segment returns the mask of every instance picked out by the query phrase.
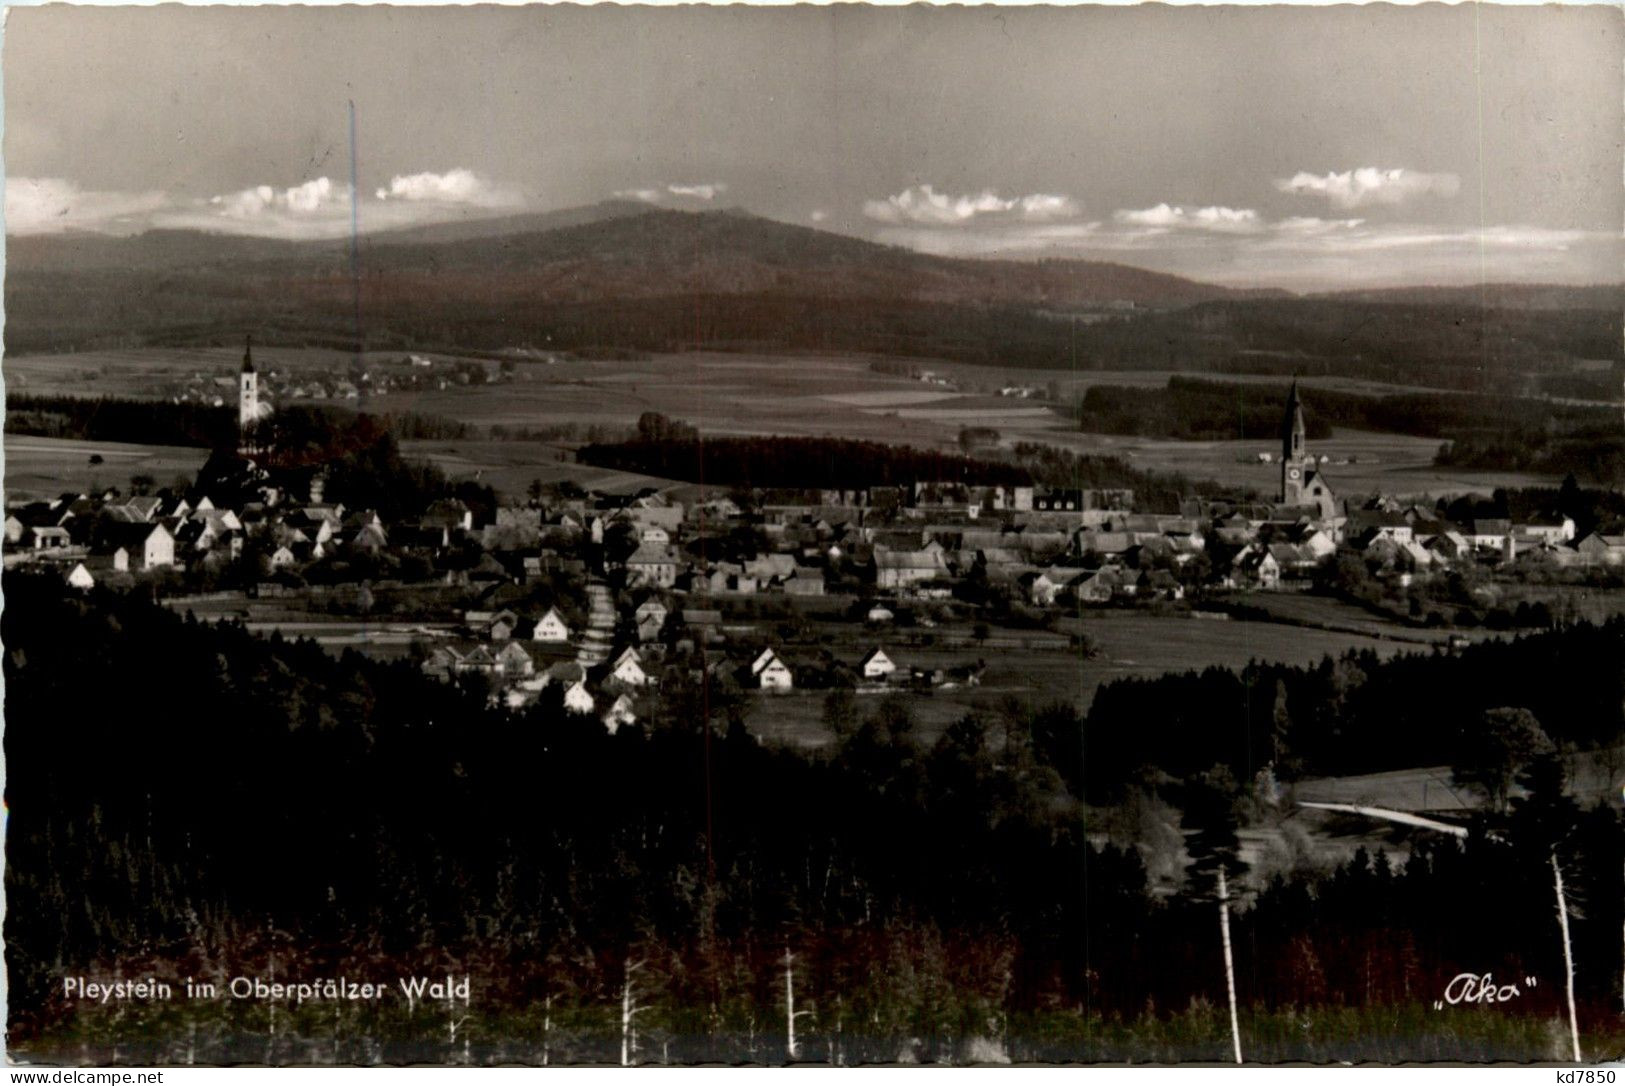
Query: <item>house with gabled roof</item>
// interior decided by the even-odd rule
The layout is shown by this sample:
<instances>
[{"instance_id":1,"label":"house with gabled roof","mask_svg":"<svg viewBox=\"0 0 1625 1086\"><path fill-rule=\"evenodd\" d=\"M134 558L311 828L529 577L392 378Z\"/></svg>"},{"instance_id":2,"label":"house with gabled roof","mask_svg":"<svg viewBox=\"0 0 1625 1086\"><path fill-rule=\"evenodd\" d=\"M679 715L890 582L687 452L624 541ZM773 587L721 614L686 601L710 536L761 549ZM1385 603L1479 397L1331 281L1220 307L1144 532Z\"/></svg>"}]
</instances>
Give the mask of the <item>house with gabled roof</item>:
<instances>
[{"instance_id":1,"label":"house with gabled roof","mask_svg":"<svg viewBox=\"0 0 1625 1086\"><path fill-rule=\"evenodd\" d=\"M546 613L535 622L531 637L532 641L548 643L563 643L569 641L570 631L556 607L550 607Z\"/></svg>"},{"instance_id":2,"label":"house with gabled roof","mask_svg":"<svg viewBox=\"0 0 1625 1086\"><path fill-rule=\"evenodd\" d=\"M584 680L576 680L565 688L563 699L564 706L567 711L585 714L593 713L596 708L596 702L591 693L587 690Z\"/></svg>"},{"instance_id":3,"label":"house with gabled roof","mask_svg":"<svg viewBox=\"0 0 1625 1086\"><path fill-rule=\"evenodd\" d=\"M147 570L173 567L175 563L175 538L162 523L116 523L109 525L103 547L110 548L115 557L115 569L120 571L135 570ZM119 562L117 556L121 549L124 553L123 564Z\"/></svg>"},{"instance_id":4,"label":"house with gabled roof","mask_svg":"<svg viewBox=\"0 0 1625 1086\"><path fill-rule=\"evenodd\" d=\"M669 547L655 544L641 544L624 562L628 585L650 585L665 588L674 587L677 577L677 561L675 555Z\"/></svg>"},{"instance_id":5,"label":"house with gabled roof","mask_svg":"<svg viewBox=\"0 0 1625 1086\"><path fill-rule=\"evenodd\" d=\"M1582 538L1576 545L1575 550L1587 562L1612 566L1625 564L1625 534L1606 534L1599 531L1595 531Z\"/></svg>"},{"instance_id":6,"label":"house with gabled roof","mask_svg":"<svg viewBox=\"0 0 1625 1086\"><path fill-rule=\"evenodd\" d=\"M422 663L422 671L429 676L447 679L460 671L463 660L463 654L456 646L447 644L434 647Z\"/></svg>"},{"instance_id":7,"label":"house with gabled roof","mask_svg":"<svg viewBox=\"0 0 1625 1086\"><path fill-rule=\"evenodd\" d=\"M643 660L635 648L627 647L608 665L607 680L634 687L646 686L652 680L643 664Z\"/></svg>"},{"instance_id":8,"label":"house with gabled roof","mask_svg":"<svg viewBox=\"0 0 1625 1086\"><path fill-rule=\"evenodd\" d=\"M755 657L750 666L750 677L758 687L765 690L788 690L793 688L793 673L772 648L766 648Z\"/></svg>"},{"instance_id":9,"label":"house with gabled roof","mask_svg":"<svg viewBox=\"0 0 1625 1086\"><path fill-rule=\"evenodd\" d=\"M523 645L516 641L508 641L494 655L494 663L496 672L508 680L529 677L535 670L534 661Z\"/></svg>"},{"instance_id":10,"label":"house with gabled roof","mask_svg":"<svg viewBox=\"0 0 1625 1086\"><path fill-rule=\"evenodd\" d=\"M865 679L874 680L883 680L894 673L897 669L895 664L880 647L876 647L862 659L859 665L859 671Z\"/></svg>"},{"instance_id":11,"label":"house with gabled roof","mask_svg":"<svg viewBox=\"0 0 1625 1086\"><path fill-rule=\"evenodd\" d=\"M1232 583L1236 586L1253 586L1269 589L1279 586L1282 571L1278 560L1266 547L1252 547L1239 552L1235 557L1231 566Z\"/></svg>"}]
</instances>

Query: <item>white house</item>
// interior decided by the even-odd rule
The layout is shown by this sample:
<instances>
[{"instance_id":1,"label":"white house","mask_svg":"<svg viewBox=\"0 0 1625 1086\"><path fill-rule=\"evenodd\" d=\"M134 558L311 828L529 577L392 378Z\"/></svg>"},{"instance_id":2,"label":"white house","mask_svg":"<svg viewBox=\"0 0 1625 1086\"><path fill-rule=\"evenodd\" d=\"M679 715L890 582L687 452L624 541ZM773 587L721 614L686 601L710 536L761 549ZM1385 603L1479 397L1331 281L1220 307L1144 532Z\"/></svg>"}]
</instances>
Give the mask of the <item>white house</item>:
<instances>
[{"instance_id":1,"label":"white house","mask_svg":"<svg viewBox=\"0 0 1625 1086\"><path fill-rule=\"evenodd\" d=\"M118 540L121 545L115 552L115 568L121 572L131 569L144 570L173 567L175 563L175 538L162 523L121 525ZM118 551L125 552L121 565Z\"/></svg>"},{"instance_id":2,"label":"white house","mask_svg":"<svg viewBox=\"0 0 1625 1086\"><path fill-rule=\"evenodd\" d=\"M751 664L751 674L762 690L790 690L793 686L793 676L787 665L770 648L763 650Z\"/></svg>"},{"instance_id":3,"label":"white house","mask_svg":"<svg viewBox=\"0 0 1625 1086\"><path fill-rule=\"evenodd\" d=\"M592 713L595 709L595 703L592 695L588 692L584 682L579 680L569 686L564 693L563 702L567 711L579 713Z\"/></svg>"},{"instance_id":4,"label":"white house","mask_svg":"<svg viewBox=\"0 0 1625 1086\"><path fill-rule=\"evenodd\" d=\"M611 665L609 678L629 686L644 686L651 680L641 665L641 660L636 650L629 647L620 654Z\"/></svg>"},{"instance_id":5,"label":"white house","mask_svg":"<svg viewBox=\"0 0 1625 1086\"><path fill-rule=\"evenodd\" d=\"M538 642L560 643L568 641L571 632L555 608L551 608L536 622L531 640Z\"/></svg>"},{"instance_id":6,"label":"white house","mask_svg":"<svg viewBox=\"0 0 1625 1086\"><path fill-rule=\"evenodd\" d=\"M861 672L864 678L872 680L882 680L896 671L896 666L884 652L882 648L877 647L864 658L860 665Z\"/></svg>"},{"instance_id":7,"label":"white house","mask_svg":"<svg viewBox=\"0 0 1625 1086\"><path fill-rule=\"evenodd\" d=\"M65 581L68 586L80 590L87 590L94 587L95 579L84 563L80 562L75 564L65 577Z\"/></svg>"}]
</instances>

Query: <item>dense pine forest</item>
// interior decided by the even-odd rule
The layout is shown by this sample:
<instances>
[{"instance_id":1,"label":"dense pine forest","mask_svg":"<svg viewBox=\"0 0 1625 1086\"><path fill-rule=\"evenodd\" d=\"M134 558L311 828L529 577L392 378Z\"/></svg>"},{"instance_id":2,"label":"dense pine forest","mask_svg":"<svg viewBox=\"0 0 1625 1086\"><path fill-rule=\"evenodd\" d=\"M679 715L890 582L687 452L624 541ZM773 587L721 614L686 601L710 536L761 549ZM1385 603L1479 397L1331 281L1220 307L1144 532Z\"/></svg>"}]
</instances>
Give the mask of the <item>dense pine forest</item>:
<instances>
[{"instance_id":1,"label":"dense pine forest","mask_svg":"<svg viewBox=\"0 0 1625 1086\"><path fill-rule=\"evenodd\" d=\"M764 746L748 733L748 700L709 696L693 677L668 680L656 716L613 735L552 699L514 715L415 670L171 614L140 593L68 595L53 581L7 575L4 619L8 831L6 940L12 1050L81 1062L782 1062L1224 1060L1230 1055L1213 875L1230 874L1242 1038L1249 1060L1566 1059L1561 954L1550 872L1554 854L1569 883L1581 1029L1589 1059L1620 1053L1622 824L1616 808L1581 809L1563 795L1561 758L1534 758L1510 804L1477 817L1467 839L1420 834L1335 866L1247 872L1237 829L1272 815L1252 775L1273 757L1281 777L1393 765L1387 739L1401 732L1413 757L1447 753L1456 730L1494 706L1527 708L1562 750L1619 739L1625 621L1382 663L1354 656L1307 669L1257 669L1107 686L1085 718L1069 705L971 714L926 744L904 699L826 704L833 745L814 753ZM64 998L63 977L187 980L379 980L449 974L471 980L468 998L300 1003L221 999L97 1005ZM1521 986L1515 1002L1435 1006L1453 976L1469 971ZM1175 856L1181 877L1159 891L1147 868L1160 852Z\"/></svg>"}]
</instances>

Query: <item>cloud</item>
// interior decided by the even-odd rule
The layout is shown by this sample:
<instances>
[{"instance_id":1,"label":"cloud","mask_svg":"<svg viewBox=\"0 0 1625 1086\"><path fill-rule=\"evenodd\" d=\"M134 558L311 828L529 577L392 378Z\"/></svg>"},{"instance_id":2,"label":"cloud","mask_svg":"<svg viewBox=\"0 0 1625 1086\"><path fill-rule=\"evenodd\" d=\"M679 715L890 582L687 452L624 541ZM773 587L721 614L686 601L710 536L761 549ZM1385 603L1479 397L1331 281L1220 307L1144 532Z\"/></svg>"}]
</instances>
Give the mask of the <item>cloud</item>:
<instances>
[{"instance_id":1,"label":"cloud","mask_svg":"<svg viewBox=\"0 0 1625 1086\"><path fill-rule=\"evenodd\" d=\"M1398 205L1419 196L1454 197L1460 189L1460 177L1450 173L1430 173L1405 169L1386 169L1362 167L1339 173L1333 171L1321 176L1301 171L1290 178L1276 180L1275 185L1281 192L1324 196L1333 206L1345 209L1371 205Z\"/></svg>"},{"instance_id":2,"label":"cloud","mask_svg":"<svg viewBox=\"0 0 1625 1086\"><path fill-rule=\"evenodd\" d=\"M815 209L809 213L809 219L814 223L823 223L829 219L829 213L821 209Z\"/></svg>"},{"instance_id":3,"label":"cloud","mask_svg":"<svg viewBox=\"0 0 1625 1086\"><path fill-rule=\"evenodd\" d=\"M1291 217L1272 222L1258 218L1162 206L1120 213L1107 223L1029 223L1009 221L974 230L935 224L890 224L877 232L880 241L938 255L961 257L1107 259L1206 281L1244 286L1276 286L1294 290L1328 290L1408 284L1471 284L1485 277L1497 281L1591 283L1617 280L1622 241L1611 233L1514 224L1475 229L1423 224L1373 223L1357 218ZM1240 219L1250 224L1244 229L1216 229L1202 225Z\"/></svg>"},{"instance_id":4,"label":"cloud","mask_svg":"<svg viewBox=\"0 0 1625 1086\"><path fill-rule=\"evenodd\" d=\"M723 182L715 182L700 184L667 184L666 190L670 195L710 201L727 190L728 186Z\"/></svg>"},{"instance_id":5,"label":"cloud","mask_svg":"<svg viewBox=\"0 0 1625 1086\"><path fill-rule=\"evenodd\" d=\"M642 188L640 189L628 189L616 190L612 195L617 198L637 200L651 203L658 202L662 196L662 190L653 188Z\"/></svg>"},{"instance_id":6,"label":"cloud","mask_svg":"<svg viewBox=\"0 0 1625 1086\"><path fill-rule=\"evenodd\" d=\"M58 178L11 177L6 179L4 207L6 232L18 235L60 232L70 230L94 230L112 233L136 232L143 228L145 216L164 207L170 201L164 192L152 191L134 193L85 190L73 182Z\"/></svg>"},{"instance_id":7,"label":"cloud","mask_svg":"<svg viewBox=\"0 0 1625 1086\"><path fill-rule=\"evenodd\" d=\"M1284 219L1273 224L1274 229L1284 234L1307 235L1316 235L1349 230L1357 228L1364 223L1365 219L1339 219L1331 220L1308 216L1297 216Z\"/></svg>"},{"instance_id":8,"label":"cloud","mask_svg":"<svg viewBox=\"0 0 1625 1086\"><path fill-rule=\"evenodd\" d=\"M1190 229L1220 232L1245 232L1257 229L1260 224L1257 212L1250 209L1237 209L1221 206L1189 208L1161 203L1150 209L1118 211L1114 217L1120 223L1157 230Z\"/></svg>"},{"instance_id":9,"label":"cloud","mask_svg":"<svg viewBox=\"0 0 1625 1086\"><path fill-rule=\"evenodd\" d=\"M705 183L668 183L652 187L622 189L612 193L616 198L637 200L650 203L659 203L669 197L700 200L709 202L728 190L728 184L720 181Z\"/></svg>"},{"instance_id":10,"label":"cloud","mask_svg":"<svg viewBox=\"0 0 1625 1086\"><path fill-rule=\"evenodd\" d=\"M494 185L466 168L454 168L443 173L427 172L395 176L388 186L377 189L375 195L379 201L396 200L415 202L431 202L489 207L510 205L517 202L516 194Z\"/></svg>"},{"instance_id":11,"label":"cloud","mask_svg":"<svg viewBox=\"0 0 1625 1086\"><path fill-rule=\"evenodd\" d=\"M1069 196L1053 194L1035 194L1005 199L990 189L975 195L954 196L936 192L932 185L926 184L906 189L883 200L866 201L862 209L868 218L887 223L914 223L949 225L968 223L980 217L999 217L1030 221L1040 221L1074 217L1080 213L1077 203Z\"/></svg>"},{"instance_id":12,"label":"cloud","mask_svg":"<svg viewBox=\"0 0 1625 1086\"><path fill-rule=\"evenodd\" d=\"M337 185L324 176L284 190L277 190L267 185L256 186L236 192L212 197L209 202L226 218L249 219L271 214L316 215L349 205L351 191L348 185Z\"/></svg>"}]
</instances>

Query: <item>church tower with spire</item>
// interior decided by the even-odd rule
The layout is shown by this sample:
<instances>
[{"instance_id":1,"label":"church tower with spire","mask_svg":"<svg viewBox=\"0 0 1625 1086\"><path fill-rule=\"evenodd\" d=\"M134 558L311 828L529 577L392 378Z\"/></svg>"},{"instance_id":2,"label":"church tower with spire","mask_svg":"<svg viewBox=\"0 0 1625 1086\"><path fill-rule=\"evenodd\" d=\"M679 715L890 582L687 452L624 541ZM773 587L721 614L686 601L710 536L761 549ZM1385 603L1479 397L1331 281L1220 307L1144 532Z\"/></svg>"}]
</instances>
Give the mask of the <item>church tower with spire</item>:
<instances>
[{"instance_id":1,"label":"church tower with spire","mask_svg":"<svg viewBox=\"0 0 1625 1086\"><path fill-rule=\"evenodd\" d=\"M251 336L245 339L245 352L240 373L239 390L239 449L245 453L255 449L253 432L257 426L259 418L259 403L257 375L252 359Z\"/></svg>"},{"instance_id":2,"label":"church tower with spire","mask_svg":"<svg viewBox=\"0 0 1625 1086\"><path fill-rule=\"evenodd\" d=\"M1320 471L1315 457L1308 452L1303 407L1295 379L1287 399L1281 430L1282 445L1280 459L1281 480L1279 504L1284 507L1299 509L1313 507L1319 520L1328 521L1338 516L1338 503L1330 484Z\"/></svg>"},{"instance_id":3,"label":"church tower with spire","mask_svg":"<svg viewBox=\"0 0 1625 1086\"><path fill-rule=\"evenodd\" d=\"M1283 505L1296 506L1306 504L1304 499L1313 462L1306 455L1306 429L1296 380L1294 380L1288 396L1282 424L1282 449L1280 457L1281 477L1280 500Z\"/></svg>"}]
</instances>

